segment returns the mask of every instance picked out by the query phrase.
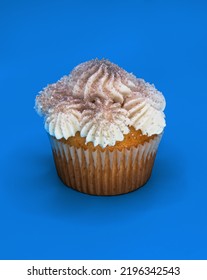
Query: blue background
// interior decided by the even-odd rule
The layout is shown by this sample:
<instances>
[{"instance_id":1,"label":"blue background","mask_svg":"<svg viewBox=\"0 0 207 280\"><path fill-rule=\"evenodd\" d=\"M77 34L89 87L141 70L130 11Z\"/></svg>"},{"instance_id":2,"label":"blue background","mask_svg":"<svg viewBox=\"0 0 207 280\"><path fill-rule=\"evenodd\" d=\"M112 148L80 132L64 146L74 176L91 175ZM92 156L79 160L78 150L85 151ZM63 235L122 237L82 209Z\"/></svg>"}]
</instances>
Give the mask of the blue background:
<instances>
[{"instance_id":1,"label":"blue background","mask_svg":"<svg viewBox=\"0 0 207 280\"><path fill-rule=\"evenodd\" d=\"M0 119L1 142L0 171L0 259L207 259L207 211L206 154L207 50L207 1L120 1L26 1L0 1ZM96 57L108 59L149 82L153 83L166 96L167 106L165 111L167 118L167 126L157 156L151 179L143 188L130 194L113 197L98 197L82 194L65 187L57 176L52 157L49 141L43 127L43 121L33 109L35 96L46 84L55 82L62 76L69 73L75 65Z\"/></svg>"}]
</instances>

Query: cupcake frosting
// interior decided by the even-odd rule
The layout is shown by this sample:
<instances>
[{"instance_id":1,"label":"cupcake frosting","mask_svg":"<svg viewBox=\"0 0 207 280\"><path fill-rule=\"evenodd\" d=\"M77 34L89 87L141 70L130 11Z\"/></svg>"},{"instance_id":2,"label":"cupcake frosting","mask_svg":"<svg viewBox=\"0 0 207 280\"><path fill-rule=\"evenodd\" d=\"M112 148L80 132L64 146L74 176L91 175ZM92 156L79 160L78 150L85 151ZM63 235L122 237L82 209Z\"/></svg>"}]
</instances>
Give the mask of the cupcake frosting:
<instances>
[{"instance_id":1,"label":"cupcake frosting","mask_svg":"<svg viewBox=\"0 0 207 280\"><path fill-rule=\"evenodd\" d=\"M120 103L114 103L108 100L100 101L98 98L95 103L88 105L86 110L83 111L80 125L81 129L80 135L83 137L86 137L86 143L93 141L94 146L99 145L103 147L110 146L114 146L117 141L122 141L125 137L122 135L129 133L129 127L130 121L128 117L128 113L125 109L121 108Z\"/></svg>"},{"instance_id":2,"label":"cupcake frosting","mask_svg":"<svg viewBox=\"0 0 207 280\"><path fill-rule=\"evenodd\" d=\"M81 105L79 101L72 100L72 102L69 100L65 101L63 101L58 104L53 108L50 109L48 114L45 119L45 128L49 133L49 134L54 136L58 139L64 138L67 139L72 136L75 136L76 131L80 131L81 111Z\"/></svg>"},{"instance_id":3,"label":"cupcake frosting","mask_svg":"<svg viewBox=\"0 0 207 280\"><path fill-rule=\"evenodd\" d=\"M75 97L92 100L96 97L103 99L107 99L112 100L121 104L124 102L124 98L130 95L133 91L136 86L136 78L129 74L125 71L116 65L106 60L100 60L100 61L96 59L79 65L71 72L69 80L69 87L72 93Z\"/></svg>"},{"instance_id":4,"label":"cupcake frosting","mask_svg":"<svg viewBox=\"0 0 207 280\"><path fill-rule=\"evenodd\" d=\"M45 128L49 134L59 139L63 138L67 139L72 136L79 130L81 137L86 137L86 142L93 142L94 146L99 145L104 148L108 145L113 147L117 141L122 141L124 137L129 131L129 127L132 126L137 130L141 130L143 134L150 135L162 133L165 126L165 116L163 112L165 105L165 100L161 92L157 91L155 87L141 79L137 78L116 65L104 59L100 60L96 59L78 65L69 75L62 78L56 83L49 85L40 92L36 99L36 103L35 108L39 114L45 116Z\"/></svg>"}]
</instances>

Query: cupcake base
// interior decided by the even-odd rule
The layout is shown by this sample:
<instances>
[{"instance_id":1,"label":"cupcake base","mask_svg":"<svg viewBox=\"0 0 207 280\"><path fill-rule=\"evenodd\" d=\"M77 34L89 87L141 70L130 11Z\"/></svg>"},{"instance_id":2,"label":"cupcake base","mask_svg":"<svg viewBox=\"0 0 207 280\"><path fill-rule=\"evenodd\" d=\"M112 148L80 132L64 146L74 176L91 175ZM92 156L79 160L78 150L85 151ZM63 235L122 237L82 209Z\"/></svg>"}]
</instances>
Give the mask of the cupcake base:
<instances>
[{"instance_id":1,"label":"cupcake base","mask_svg":"<svg viewBox=\"0 0 207 280\"><path fill-rule=\"evenodd\" d=\"M104 150L104 151L97 149L93 150L80 147L78 148L62 142L62 141L50 136L54 160L58 174L64 184L78 191L89 194L96 195L116 195L131 192L144 185L150 177L155 159L158 146L161 139L161 135L158 135L142 144L140 144L136 147L124 148L120 150L114 148L114 150Z\"/></svg>"}]
</instances>

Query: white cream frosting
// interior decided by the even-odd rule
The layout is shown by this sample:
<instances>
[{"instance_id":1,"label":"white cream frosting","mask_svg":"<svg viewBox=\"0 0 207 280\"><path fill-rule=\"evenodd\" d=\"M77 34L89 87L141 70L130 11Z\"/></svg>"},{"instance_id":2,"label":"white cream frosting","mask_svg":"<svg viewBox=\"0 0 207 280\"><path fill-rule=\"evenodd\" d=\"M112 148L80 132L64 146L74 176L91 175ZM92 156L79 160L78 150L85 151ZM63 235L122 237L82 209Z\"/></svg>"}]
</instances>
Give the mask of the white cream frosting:
<instances>
[{"instance_id":1,"label":"white cream frosting","mask_svg":"<svg viewBox=\"0 0 207 280\"><path fill-rule=\"evenodd\" d=\"M35 108L37 112L40 116L48 115L50 109L52 109L57 105L64 101L71 102L72 98L73 99L71 95L68 86L69 88L69 77L67 76L63 76L57 83L51 84L46 87L36 96L35 103Z\"/></svg>"},{"instance_id":2,"label":"white cream frosting","mask_svg":"<svg viewBox=\"0 0 207 280\"><path fill-rule=\"evenodd\" d=\"M104 148L108 145L113 147L117 141L122 141L124 138L124 134L126 134L130 131L128 126L130 122L128 118L128 113L125 109L121 108L120 103L114 103L105 101L103 104L100 100L96 100L95 104L87 109L83 111L82 115L81 126L81 130L80 134L82 137L86 137L86 143L93 142L94 146L99 145Z\"/></svg>"},{"instance_id":3,"label":"white cream frosting","mask_svg":"<svg viewBox=\"0 0 207 280\"><path fill-rule=\"evenodd\" d=\"M63 138L67 139L72 136L75 136L76 132L81 130L80 129L80 123L81 117L80 108L79 104L68 104L68 102L63 102L59 104L53 109L51 109L45 121L45 128L49 134L59 139Z\"/></svg>"},{"instance_id":4,"label":"white cream frosting","mask_svg":"<svg viewBox=\"0 0 207 280\"><path fill-rule=\"evenodd\" d=\"M71 91L74 96L80 98L92 100L94 99L94 96L98 97L102 99L106 99L107 98L116 102L123 103L125 97L130 95L132 93L132 89L136 87L134 80L135 80L133 75L130 76L128 73L116 65L111 63L106 60L97 60L97 59L78 65L71 73L69 82Z\"/></svg>"},{"instance_id":5,"label":"white cream frosting","mask_svg":"<svg viewBox=\"0 0 207 280\"><path fill-rule=\"evenodd\" d=\"M139 129L143 132L142 133L147 135L150 136L154 134L161 134L165 126L165 116L163 112L158 110L153 106L147 100L143 98L132 98L134 97L130 98L125 102L124 107L129 113L129 117L131 125L132 126L137 130Z\"/></svg>"},{"instance_id":6,"label":"white cream frosting","mask_svg":"<svg viewBox=\"0 0 207 280\"><path fill-rule=\"evenodd\" d=\"M152 85L138 78L112 63L107 60L100 60L96 59L78 65L69 75L62 78L56 83L47 86L36 98L35 108L39 114L45 116L45 127L49 134L59 139L63 138L67 139L72 136L79 130L81 137L86 137L86 143L93 142L94 146L100 145L102 147L111 146L115 145L116 141L122 141L125 134L129 133L129 127L132 126L136 129L149 136L162 133L165 126L165 116L163 112L166 104L163 95Z\"/></svg>"},{"instance_id":7,"label":"white cream frosting","mask_svg":"<svg viewBox=\"0 0 207 280\"><path fill-rule=\"evenodd\" d=\"M138 90L136 90L134 96L137 97L141 96L146 99L147 103L148 103L152 106L157 110L162 111L165 109L166 104L165 99L161 92L158 91L153 84L150 84L146 82L142 79L137 79L138 84L137 87Z\"/></svg>"}]
</instances>

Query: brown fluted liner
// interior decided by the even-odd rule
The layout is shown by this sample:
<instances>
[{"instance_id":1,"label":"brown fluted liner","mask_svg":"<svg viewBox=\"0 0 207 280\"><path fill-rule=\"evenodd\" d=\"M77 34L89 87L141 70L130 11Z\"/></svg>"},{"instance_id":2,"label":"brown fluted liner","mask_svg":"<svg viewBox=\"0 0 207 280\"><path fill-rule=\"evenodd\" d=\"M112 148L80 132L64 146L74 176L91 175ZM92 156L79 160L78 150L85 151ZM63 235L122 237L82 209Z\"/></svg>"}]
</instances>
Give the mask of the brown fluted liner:
<instances>
[{"instance_id":1,"label":"brown fluted liner","mask_svg":"<svg viewBox=\"0 0 207 280\"><path fill-rule=\"evenodd\" d=\"M64 143L50 136L54 159L58 174L62 181L68 186L81 192L96 195L116 195L130 192L144 185L150 177L161 135L159 135L152 139L148 142L146 141L142 146L141 144L136 147L124 148L121 150L115 149L112 151L106 150L102 151L98 149L94 151L90 149L85 150L82 148L77 148Z\"/></svg>"}]
</instances>

